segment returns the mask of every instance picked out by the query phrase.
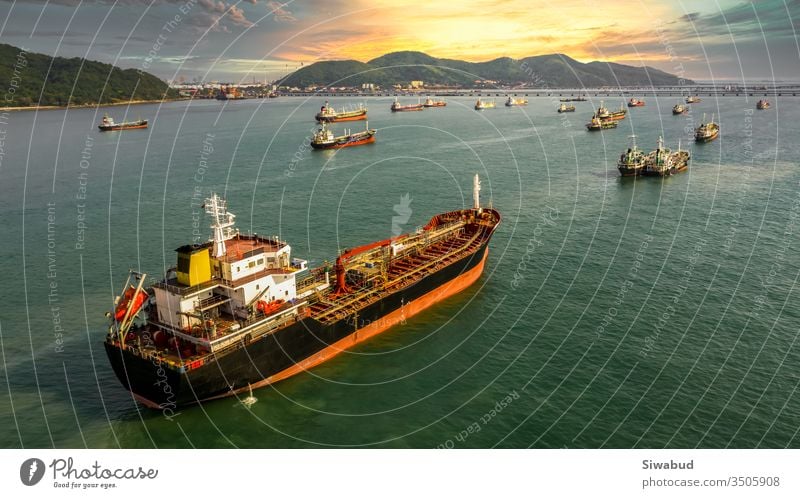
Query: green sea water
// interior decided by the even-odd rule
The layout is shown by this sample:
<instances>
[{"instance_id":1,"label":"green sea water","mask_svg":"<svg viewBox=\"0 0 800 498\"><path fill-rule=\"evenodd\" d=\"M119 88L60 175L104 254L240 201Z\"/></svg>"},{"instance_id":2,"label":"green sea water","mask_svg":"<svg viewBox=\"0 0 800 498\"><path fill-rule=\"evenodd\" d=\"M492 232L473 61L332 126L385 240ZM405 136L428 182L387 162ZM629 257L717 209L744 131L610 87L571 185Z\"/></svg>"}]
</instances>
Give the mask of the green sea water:
<instances>
[{"instance_id":1,"label":"green sea water","mask_svg":"<svg viewBox=\"0 0 800 498\"><path fill-rule=\"evenodd\" d=\"M376 144L333 152L309 151L307 141L322 99L287 98L233 102L201 101L106 109L117 119L150 118L149 130L97 133L98 112L90 109L9 113L0 171L0 360L0 447L636 447L800 447L798 270L800 195L800 100L776 98L770 111L755 111L755 100L742 97L705 98L688 116L671 116L675 98L647 98L647 107L632 109L616 131L587 133L592 102L578 102L576 114L556 114L557 101L540 96L527 107L473 111L473 99L451 98L447 107L414 113L389 113L390 99L368 98L370 126L378 130ZM199 203L212 191L226 195L240 231L280 236L313 265L333 260L339 250L415 229L436 213L470 205L472 175L482 176L484 202L500 210L504 218L492 241L485 274L473 287L310 371L253 393L258 401L248 408L232 397L168 414L139 407L113 376L101 343L108 327L104 316L131 267L156 277L175 264L174 248L209 234ZM671 178L620 179L614 164L633 133L648 151L662 135L668 146L692 151L690 170ZM722 131L718 141L694 146L688 134L705 113L716 115ZM335 125L337 130L363 127L357 122ZM332 98L336 108L359 101Z\"/></svg>"}]
</instances>

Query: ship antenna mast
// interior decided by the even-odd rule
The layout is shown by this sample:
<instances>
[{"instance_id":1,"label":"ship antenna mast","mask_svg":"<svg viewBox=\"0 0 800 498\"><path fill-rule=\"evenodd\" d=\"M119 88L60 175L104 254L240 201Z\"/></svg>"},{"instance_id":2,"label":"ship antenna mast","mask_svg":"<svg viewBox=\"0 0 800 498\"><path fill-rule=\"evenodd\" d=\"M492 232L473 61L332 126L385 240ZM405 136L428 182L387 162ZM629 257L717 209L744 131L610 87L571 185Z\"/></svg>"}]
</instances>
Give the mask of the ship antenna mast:
<instances>
[{"instance_id":1,"label":"ship antenna mast","mask_svg":"<svg viewBox=\"0 0 800 498\"><path fill-rule=\"evenodd\" d=\"M473 185L473 189L474 209L480 211L480 195L481 185L478 173L476 173L474 177Z\"/></svg>"},{"instance_id":2,"label":"ship antenna mast","mask_svg":"<svg viewBox=\"0 0 800 498\"><path fill-rule=\"evenodd\" d=\"M207 214L211 215L213 220L211 226L213 233L213 257L217 258L224 257L226 253L225 241L233 237L233 230L235 215L227 211L227 203L215 193L210 198L206 199L204 206Z\"/></svg>"}]
</instances>

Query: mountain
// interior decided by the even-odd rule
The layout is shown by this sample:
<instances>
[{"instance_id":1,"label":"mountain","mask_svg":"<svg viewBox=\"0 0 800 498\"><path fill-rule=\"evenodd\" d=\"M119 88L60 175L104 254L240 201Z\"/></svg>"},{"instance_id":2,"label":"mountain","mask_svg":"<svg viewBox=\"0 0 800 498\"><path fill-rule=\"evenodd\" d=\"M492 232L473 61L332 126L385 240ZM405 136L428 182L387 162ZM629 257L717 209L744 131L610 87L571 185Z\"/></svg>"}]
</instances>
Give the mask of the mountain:
<instances>
[{"instance_id":1,"label":"mountain","mask_svg":"<svg viewBox=\"0 0 800 498\"><path fill-rule=\"evenodd\" d=\"M317 62L293 72L281 81L282 85L303 87L311 85L330 86L357 86L363 83L374 83L385 87L397 84L407 84L413 80L421 80L427 84L473 86L476 80L490 80L508 84L521 84L532 87L571 88L609 86L654 86L692 84L689 80L680 81L678 77L650 67L638 67L606 62L581 63L563 54L540 55L517 60L505 57L485 62L474 63L460 60L436 58L420 52L402 51L387 54L364 63L355 60Z\"/></svg>"},{"instance_id":2,"label":"mountain","mask_svg":"<svg viewBox=\"0 0 800 498\"><path fill-rule=\"evenodd\" d=\"M16 91L0 99L0 107L42 105L53 105L57 106L122 102L142 100L157 100L177 97L177 93L169 88L167 83L151 74L133 69L124 70L109 64L77 58L52 57L47 55L26 52L20 56L21 49L7 44L0 44L0 89L4 90L14 87Z\"/></svg>"}]
</instances>

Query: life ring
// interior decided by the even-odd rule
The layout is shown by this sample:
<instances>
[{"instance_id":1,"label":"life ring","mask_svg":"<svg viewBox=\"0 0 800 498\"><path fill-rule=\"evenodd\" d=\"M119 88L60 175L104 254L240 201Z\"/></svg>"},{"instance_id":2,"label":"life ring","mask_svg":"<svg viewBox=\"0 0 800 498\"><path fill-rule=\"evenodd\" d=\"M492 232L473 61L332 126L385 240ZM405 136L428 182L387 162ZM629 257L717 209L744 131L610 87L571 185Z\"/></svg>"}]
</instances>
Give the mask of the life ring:
<instances>
[{"instance_id":1,"label":"life ring","mask_svg":"<svg viewBox=\"0 0 800 498\"><path fill-rule=\"evenodd\" d=\"M252 339L252 337L250 333L248 333L244 335L243 340L244 344L246 345L250 343Z\"/></svg>"}]
</instances>

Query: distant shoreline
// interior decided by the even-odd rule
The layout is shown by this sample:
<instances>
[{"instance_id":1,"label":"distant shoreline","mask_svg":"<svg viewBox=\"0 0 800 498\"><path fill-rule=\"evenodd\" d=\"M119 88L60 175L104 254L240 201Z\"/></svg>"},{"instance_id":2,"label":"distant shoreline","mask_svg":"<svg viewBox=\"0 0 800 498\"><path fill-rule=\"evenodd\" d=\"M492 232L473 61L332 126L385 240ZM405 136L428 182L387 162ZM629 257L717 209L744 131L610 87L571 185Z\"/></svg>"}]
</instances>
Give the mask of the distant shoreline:
<instances>
[{"instance_id":1,"label":"distant shoreline","mask_svg":"<svg viewBox=\"0 0 800 498\"><path fill-rule=\"evenodd\" d=\"M425 96L446 97L501 97L522 95L529 97L572 97L576 96L607 98L644 95L651 97L681 97L692 94L708 97L758 96L773 97L797 97L800 92L800 84L775 88L758 88L723 89L713 86L696 85L690 89L670 86L645 88L639 87L575 89L569 88L469 89L422 89L415 91L391 91L368 93L349 91L304 92L280 93L279 98L294 97L360 97L415 97L420 98ZM86 104L63 106L24 106L0 107L0 112L11 111L38 111L80 109L154 104L198 100L213 100L213 98L201 98L184 97L171 99L143 100L97 104ZM249 97L241 100L263 100L258 97Z\"/></svg>"},{"instance_id":2,"label":"distant shoreline","mask_svg":"<svg viewBox=\"0 0 800 498\"><path fill-rule=\"evenodd\" d=\"M190 98L176 98L174 99L142 100L111 103L95 104L85 104L62 106L26 106L0 107L0 112L9 111L33 111L56 110L80 109L137 105L164 103L188 100L193 100Z\"/></svg>"}]
</instances>

